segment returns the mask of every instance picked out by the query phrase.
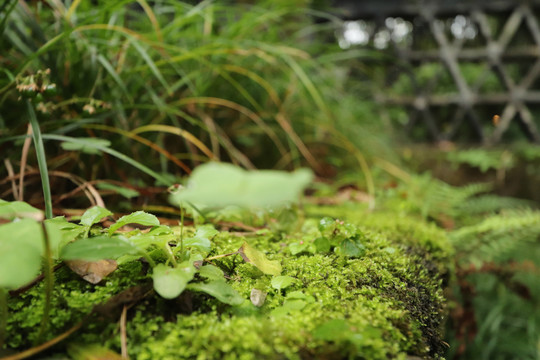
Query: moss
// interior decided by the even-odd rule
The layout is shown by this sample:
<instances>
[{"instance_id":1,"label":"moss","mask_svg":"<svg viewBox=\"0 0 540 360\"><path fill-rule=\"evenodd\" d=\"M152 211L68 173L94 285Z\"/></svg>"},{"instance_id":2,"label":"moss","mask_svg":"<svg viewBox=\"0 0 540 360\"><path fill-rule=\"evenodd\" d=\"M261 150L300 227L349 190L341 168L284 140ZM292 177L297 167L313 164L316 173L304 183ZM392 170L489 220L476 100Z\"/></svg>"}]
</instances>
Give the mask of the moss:
<instances>
[{"instance_id":1,"label":"moss","mask_svg":"<svg viewBox=\"0 0 540 360\"><path fill-rule=\"evenodd\" d=\"M266 231L247 237L238 237L222 231L214 240L215 253L235 252L245 240L266 253L269 258L281 260L283 268L282 274L293 278L292 285L279 290L272 287L270 278L237 255L214 261L227 273L234 288L246 299L243 305L236 307L227 306L204 294L186 291L177 299L167 301L153 295L130 308L127 328L129 356L139 359L331 359L348 358L371 359L405 358L409 354L423 357L438 358L442 352L440 330L444 314L443 282L448 273L451 252L443 232L429 226L390 215L371 215L345 208L317 208L318 214L329 215L356 222L356 226L348 226L347 231L354 233L356 241L361 244L363 253L355 257L340 256L332 252L316 253L313 243L321 234L317 228L318 219L306 221L300 233L280 234ZM124 266L108 280L109 286L97 286L86 284L67 272L58 274L63 279L57 282L57 305L62 304L56 312L52 331L57 334L75 319L89 312L92 306L116 293L145 279L138 261ZM26 347L39 316L23 307L30 307L39 314L40 299L38 287L21 297L10 301L11 310L19 309L10 321L10 325L20 337L10 339L10 347ZM86 343L99 343L119 351L118 325L114 321L102 323L95 322L78 332L70 341ZM267 292L266 302L257 308L248 300L253 289ZM291 244L306 244L305 250L292 256Z\"/></svg>"}]
</instances>

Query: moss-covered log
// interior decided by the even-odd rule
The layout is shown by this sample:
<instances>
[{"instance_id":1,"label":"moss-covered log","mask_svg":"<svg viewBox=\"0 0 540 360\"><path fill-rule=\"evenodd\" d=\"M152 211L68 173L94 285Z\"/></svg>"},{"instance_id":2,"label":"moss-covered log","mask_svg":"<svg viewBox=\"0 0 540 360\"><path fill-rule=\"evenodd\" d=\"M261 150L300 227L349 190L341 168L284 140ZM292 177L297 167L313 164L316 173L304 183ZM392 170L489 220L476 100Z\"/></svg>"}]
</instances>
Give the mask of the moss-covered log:
<instances>
[{"instance_id":1,"label":"moss-covered log","mask_svg":"<svg viewBox=\"0 0 540 360\"><path fill-rule=\"evenodd\" d=\"M236 233L222 232L213 239L216 255L237 251L244 241L267 254L267 258L281 261L283 270L279 279L265 274L238 255L214 259L212 263L224 271L230 284L247 300L240 306L228 306L202 293L186 291L176 299L164 300L151 291L147 265L139 261L127 263L97 286L88 284L66 268L58 270L51 323L50 339L67 330L94 310L81 329L49 352L73 355L81 351L77 344L96 344L120 353L122 335L118 323L124 305L128 306L126 323L127 351L132 359L383 359L416 356L424 358L439 358L445 349L440 333L445 313L444 285L450 273L451 250L442 231L415 219L398 217L394 214L368 214L357 207L313 207L306 210L308 216L301 229L286 232L265 230L240 236ZM32 289L9 299L8 346L12 349L23 349L31 346L42 307L41 284ZM329 252L321 238L329 237L351 242L340 249L330 244ZM339 220L334 225L326 219L326 229L318 225L325 215Z\"/></svg>"}]
</instances>

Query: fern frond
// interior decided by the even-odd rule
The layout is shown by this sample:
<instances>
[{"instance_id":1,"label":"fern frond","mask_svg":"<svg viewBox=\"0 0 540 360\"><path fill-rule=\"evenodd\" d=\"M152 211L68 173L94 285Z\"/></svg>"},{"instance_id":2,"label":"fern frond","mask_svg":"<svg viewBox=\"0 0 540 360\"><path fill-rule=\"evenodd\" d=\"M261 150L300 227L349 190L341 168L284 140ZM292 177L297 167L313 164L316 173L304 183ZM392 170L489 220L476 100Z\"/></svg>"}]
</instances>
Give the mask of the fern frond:
<instances>
[{"instance_id":1,"label":"fern frond","mask_svg":"<svg viewBox=\"0 0 540 360\"><path fill-rule=\"evenodd\" d=\"M531 207L534 203L528 200L509 197L506 197L490 194L477 196L469 198L457 205L456 210L460 213L468 216L495 212L504 209L515 209Z\"/></svg>"},{"instance_id":2,"label":"fern frond","mask_svg":"<svg viewBox=\"0 0 540 360\"><path fill-rule=\"evenodd\" d=\"M509 259L514 251L522 246L529 245L540 238L540 211L528 209L522 210L513 210L505 211L500 214L488 217L479 223L474 225L463 227L451 233L450 238L458 253L460 262L469 262L477 265L487 261L500 262Z\"/></svg>"}]
</instances>

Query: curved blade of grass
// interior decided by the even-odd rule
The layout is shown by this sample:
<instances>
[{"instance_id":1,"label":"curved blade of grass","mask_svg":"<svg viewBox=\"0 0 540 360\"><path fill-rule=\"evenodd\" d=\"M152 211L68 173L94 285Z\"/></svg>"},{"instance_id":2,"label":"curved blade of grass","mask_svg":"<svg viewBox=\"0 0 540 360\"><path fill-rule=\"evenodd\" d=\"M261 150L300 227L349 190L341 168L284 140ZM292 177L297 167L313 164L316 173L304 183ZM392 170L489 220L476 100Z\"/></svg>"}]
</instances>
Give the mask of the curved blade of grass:
<instances>
[{"instance_id":1,"label":"curved blade of grass","mask_svg":"<svg viewBox=\"0 0 540 360\"><path fill-rule=\"evenodd\" d=\"M126 97L129 101L130 103L134 102L128 90L127 89L125 84L120 77L108 60L101 54L99 54L97 58L99 63L100 63L114 80L120 88Z\"/></svg>"},{"instance_id":2,"label":"curved blade of grass","mask_svg":"<svg viewBox=\"0 0 540 360\"><path fill-rule=\"evenodd\" d=\"M276 106L281 106L281 101L279 98L278 94L275 90L270 83L256 73L246 68L240 66L229 64L227 64L222 67L226 70L230 72L235 72L245 76L265 89L269 96Z\"/></svg>"},{"instance_id":3,"label":"curved blade of grass","mask_svg":"<svg viewBox=\"0 0 540 360\"><path fill-rule=\"evenodd\" d=\"M65 18L68 22L72 19L71 18L75 12L81 1L82 0L74 0L70 7L65 15Z\"/></svg>"},{"instance_id":4,"label":"curved blade of grass","mask_svg":"<svg viewBox=\"0 0 540 360\"><path fill-rule=\"evenodd\" d=\"M154 75L163 86L166 90L169 95L173 94L170 87L159 70L154 62L151 58L148 53L137 41L130 42L147 64L150 69Z\"/></svg>"},{"instance_id":5,"label":"curved blade of grass","mask_svg":"<svg viewBox=\"0 0 540 360\"><path fill-rule=\"evenodd\" d=\"M0 23L0 34L3 34L7 20L9 17L11 13L15 8L18 2L18 0L13 0L11 4L8 0L0 7L0 13L2 13L5 15Z\"/></svg>"},{"instance_id":6,"label":"curved blade of grass","mask_svg":"<svg viewBox=\"0 0 540 360\"><path fill-rule=\"evenodd\" d=\"M287 134L304 157L312 167L316 170L320 170L321 168L320 164L314 157L301 139L293 128L288 119L282 113L278 113L275 117L279 124Z\"/></svg>"},{"instance_id":7,"label":"curved blade of grass","mask_svg":"<svg viewBox=\"0 0 540 360\"><path fill-rule=\"evenodd\" d=\"M185 163L178 159L169 152L161 147L154 143L131 132L126 131L118 128L111 127L106 125L94 124L90 124L81 127L85 128L89 128L102 130L112 132L130 138L143 144L149 147L163 155L172 162L181 168L187 173L191 173L191 170Z\"/></svg>"},{"instance_id":8,"label":"curved blade of grass","mask_svg":"<svg viewBox=\"0 0 540 360\"><path fill-rule=\"evenodd\" d=\"M163 42L163 37L159 23L152 9L146 0L137 0L137 2L143 9L151 23L157 38L159 42Z\"/></svg>"},{"instance_id":9,"label":"curved blade of grass","mask_svg":"<svg viewBox=\"0 0 540 360\"><path fill-rule=\"evenodd\" d=\"M32 62L34 60L48 51L61 40L65 37L70 35L71 33L70 31L66 31L54 37L48 41L36 51L26 57L24 62L20 66L15 73L19 74L23 73ZM0 90L0 94L7 88L5 87Z\"/></svg>"},{"instance_id":10,"label":"curved blade of grass","mask_svg":"<svg viewBox=\"0 0 540 360\"><path fill-rule=\"evenodd\" d=\"M77 138L69 137L60 135L48 134L44 134L42 137L45 139L60 141L64 141L77 143L81 145L89 146L106 153L119 159L131 165L141 171L147 174L160 182L169 186L173 185L171 181L152 170L144 165L129 157L121 153L110 148L91 143L86 142Z\"/></svg>"},{"instance_id":11,"label":"curved blade of grass","mask_svg":"<svg viewBox=\"0 0 540 360\"><path fill-rule=\"evenodd\" d=\"M243 164L241 165L248 169L255 169L255 167L247 157L241 151L236 148L226 133L216 124L216 136L222 146L226 149L234 163ZM166 104L162 107L156 107L156 105L140 104L129 105L128 108L152 110L156 110L164 112L170 115L179 116L186 120L191 124L200 128L212 134L212 130L201 125L204 123L196 119L187 113L181 110L176 106L171 106ZM204 162L208 160L196 154L191 154L187 157L181 157L184 159L203 159ZM19 138L12 137L8 140L14 140ZM171 126L170 129L177 129L177 127ZM0 143L2 143L4 139L0 138ZM167 125L154 125L157 126L169 126ZM175 157L179 158L177 153Z\"/></svg>"},{"instance_id":12,"label":"curved blade of grass","mask_svg":"<svg viewBox=\"0 0 540 360\"><path fill-rule=\"evenodd\" d=\"M180 136L190 142L194 145L206 155L209 159L214 160L214 155L211 150L198 139L189 132L185 130L175 127L168 125L156 125L150 125L142 126L131 131L132 134L136 134L153 131L160 132L164 132Z\"/></svg>"},{"instance_id":13,"label":"curved blade of grass","mask_svg":"<svg viewBox=\"0 0 540 360\"><path fill-rule=\"evenodd\" d=\"M326 103L323 99L316 87L311 80L307 75L300 65L289 56L283 56L284 61L288 64L295 73L309 93L317 106L330 120L332 117L331 113Z\"/></svg>"},{"instance_id":14,"label":"curved blade of grass","mask_svg":"<svg viewBox=\"0 0 540 360\"><path fill-rule=\"evenodd\" d=\"M226 107L234 110L246 116L250 119L263 130L274 143L282 155L286 152L285 148L277 136L277 134L263 121L261 117L249 109L239 104L229 100L212 97L193 97L191 98L184 98L174 103L175 105L180 106L191 104L211 104Z\"/></svg>"}]
</instances>

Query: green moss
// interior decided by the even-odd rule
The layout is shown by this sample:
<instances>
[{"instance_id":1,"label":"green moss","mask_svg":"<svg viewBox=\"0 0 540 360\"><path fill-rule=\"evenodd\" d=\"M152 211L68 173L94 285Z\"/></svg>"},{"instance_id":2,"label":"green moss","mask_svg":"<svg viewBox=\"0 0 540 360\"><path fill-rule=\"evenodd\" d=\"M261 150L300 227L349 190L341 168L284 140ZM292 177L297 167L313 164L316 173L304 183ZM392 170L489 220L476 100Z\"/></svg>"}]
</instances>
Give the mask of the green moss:
<instances>
[{"instance_id":1,"label":"green moss","mask_svg":"<svg viewBox=\"0 0 540 360\"><path fill-rule=\"evenodd\" d=\"M215 253L235 252L245 240L272 259L280 260L283 267L282 274L294 278L290 285L280 290L271 287L271 276L265 275L238 255L215 260L231 279L230 284L246 299L243 305L236 307L227 306L206 295L187 291L175 300L164 300L154 295L130 307L127 328L129 356L139 359L262 359L350 358L371 359L405 358L408 354L431 358L438 358L443 351L440 333L444 312L443 282L448 273L451 252L443 232L422 223L389 215L371 215L345 208L338 210L330 208L316 208L320 215L330 215L356 222L356 226L342 226L355 235L355 241L362 246L362 253L355 257L339 256L333 252L317 253L312 243L322 235L317 228L318 219L306 221L299 233L281 234L266 232L246 237L237 237L225 232L220 233L214 240ZM52 329L56 334L90 311L91 307L116 293L145 279L137 261L123 267L112 276L104 287L86 284L67 272L58 274L57 289L57 309ZM10 339L10 347L27 347L31 328L38 323L41 299L39 287L21 297L10 301L11 311L18 309L9 324L19 337ZM85 343L99 343L119 351L117 318L111 322L94 322L77 333L70 341ZM256 307L248 300L253 288L268 294L262 307ZM291 244L307 244L305 250L292 256Z\"/></svg>"}]
</instances>

